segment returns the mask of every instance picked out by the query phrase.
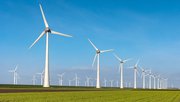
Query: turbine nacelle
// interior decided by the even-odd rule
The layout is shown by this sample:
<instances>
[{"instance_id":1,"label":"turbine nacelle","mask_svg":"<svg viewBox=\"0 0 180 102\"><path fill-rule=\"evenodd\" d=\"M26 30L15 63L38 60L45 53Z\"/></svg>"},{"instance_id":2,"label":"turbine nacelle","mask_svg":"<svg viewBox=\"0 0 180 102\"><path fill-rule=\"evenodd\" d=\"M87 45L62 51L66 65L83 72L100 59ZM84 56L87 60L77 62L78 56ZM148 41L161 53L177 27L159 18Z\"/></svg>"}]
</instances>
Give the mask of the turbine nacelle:
<instances>
[{"instance_id":1,"label":"turbine nacelle","mask_svg":"<svg viewBox=\"0 0 180 102\"><path fill-rule=\"evenodd\" d=\"M121 64L122 62L122 64L126 62L122 61L120 61Z\"/></svg>"}]
</instances>

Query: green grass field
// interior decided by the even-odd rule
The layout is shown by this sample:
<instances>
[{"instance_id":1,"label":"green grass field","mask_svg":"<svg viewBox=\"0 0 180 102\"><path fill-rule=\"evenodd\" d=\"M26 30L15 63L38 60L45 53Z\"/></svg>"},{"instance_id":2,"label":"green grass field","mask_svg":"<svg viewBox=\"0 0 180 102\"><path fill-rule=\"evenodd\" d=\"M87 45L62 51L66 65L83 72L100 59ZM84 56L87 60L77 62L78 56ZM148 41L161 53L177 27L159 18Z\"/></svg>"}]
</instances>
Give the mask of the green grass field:
<instances>
[{"instance_id":1,"label":"green grass field","mask_svg":"<svg viewBox=\"0 0 180 102\"><path fill-rule=\"evenodd\" d=\"M138 90L126 89L122 90L118 89L104 88L97 90L94 88L80 88L69 87L71 88L65 87L60 87L62 88L55 87L57 88L48 88L48 90L61 90L58 92L31 92L11 93L0 93L0 102L180 102L180 91L170 90ZM28 86L23 87L24 88L16 87L17 88L11 86L6 89L11 89L18 90L25 89L30 90L34 89L41 90L47 90L44 88L38 87L28 88L26 87ZM6 88L4 87L0 86L0 90ZM68 90L70 91L65 91Z\"/></svg>"}]
</instances>

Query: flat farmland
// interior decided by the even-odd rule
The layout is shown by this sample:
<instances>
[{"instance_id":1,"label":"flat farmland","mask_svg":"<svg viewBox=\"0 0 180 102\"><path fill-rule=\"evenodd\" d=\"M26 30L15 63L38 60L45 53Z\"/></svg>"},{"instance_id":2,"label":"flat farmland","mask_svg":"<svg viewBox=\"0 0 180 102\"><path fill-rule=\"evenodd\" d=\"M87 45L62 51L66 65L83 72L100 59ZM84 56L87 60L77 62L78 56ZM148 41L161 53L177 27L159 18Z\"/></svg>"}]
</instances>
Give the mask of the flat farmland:
<instances>
[{"instance_id":1,"label":"flat farmland","mask_svg":"<svg viewBox=\"0 0 180 102\"><path fill-rule=\"evenodd\" d=\"M174 90L144 90L122 89L124 90L113 88L104 88L100 89L90 88L80 88L82 87L76 88L72 87L52 88L29 88L31 87L25 88L26 87L20 88L9 88L1 87L0 90L0 102L180 102L180 91Z\"/></svg>"},{"instance_id":2,"label":"flat farmland","mask_svg":"<svg viewBox=\"0 0 180 102\"><path fill-rule=\"evenodd\" d=\"M66 88L58 89L60 88L54 89L35 89L37 88L28 89L22 88L24 89L16 89L12 88L10 89L8 88L9 91L8 92L0 93L0 102L180 102L180 91L170 91L166 90L162 91L155 90L151 91L145 90L133 90L127 89L129 90L111 89L101 89L99 90L93 89L77 88ZM10 92L10 90L16 90L16 92L14 91ZM0 89L3 90L8 90L6 89ZM22 91L23 90L27 90L26 91ZM17 91L20 90L22 90L21 91Z\"/></svg>"}]
</instances>

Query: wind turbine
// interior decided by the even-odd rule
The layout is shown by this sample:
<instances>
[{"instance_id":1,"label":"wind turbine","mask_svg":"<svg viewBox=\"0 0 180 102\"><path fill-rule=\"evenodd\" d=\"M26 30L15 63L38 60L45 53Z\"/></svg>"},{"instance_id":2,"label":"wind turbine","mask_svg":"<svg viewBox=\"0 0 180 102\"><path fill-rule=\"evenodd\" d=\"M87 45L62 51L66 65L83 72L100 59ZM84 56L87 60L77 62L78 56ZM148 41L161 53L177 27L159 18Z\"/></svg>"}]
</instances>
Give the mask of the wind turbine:
<instances>
[{"instance_id":1,"label":"wind turbine","mask_svg":"<svg viewBox=\"0 0 180 102\"><path fill-rule=\"evenodd\" d=\"M160 73L157 77L157 89L160 89Z\"/></svg>"},{"instance_id":2,"label":"wind turbine","mask_svg":"<svg viewBox=\"0 0 180 102\"><path fill-rule=\"evenodd\" d=\"M149 75L149 89L151 89L151 81L152 73L150 68L148 75Z\"/></svg>"},{"instance_id":3,"label":"wind turbine","mask_svg":"<svg viewBox=\"0 0 180 102\"><path fill-rule=\"evenodd\" d=\"M152 75L153 79L154 83L153 82L154 85L154 89L156 89L156 75L154 74Z\"/></svg>"},{"instance_id":4,"label":"wind turbine","mask_svg":"<svg viewBox=\"0 0 180 102\"><path fill-rule=\"evenodd\" d=\"M129 67L134 69L134 89L138 88L137 87L137 79L138 69L137 71L138 67L139 59L133 67Z\"/></svg>"},{"instance_id":5,"label":"wind turbine","mask_svg":"<svg viewBox=\"0 0 180 102\"><path fill-rule=\"evenodd\" d=\"M32 80L34 86L36 83L36 76L34 74Z\"/></svg>"},{"instance_id":6,"label":"wind turbine","mask_svg":"<svg viewBox=\"0 0 180 102\"><path fill-rule=\"evenodd\" d=\"M44 78L44 82L43 87L50 87L49 74L49 34L54 34L66 37L72 37L72 36L65 34L54 31L50 29L44 14L41 4L40 3L40 8L44 22L45 25L45 29L40 35L29 48L32 48L30 47L34 46L34 44L38 42L45 34L46 36L46 47L45 62L45 69Z\"/></svg>"},{"instance_id":7,"label":"wind turbine","mask_svg":"<svg viewBox=\"0 0 180 102\"><path fill-rule=\"evenodd\" d=\"M75 82L75 86L78 86L79 82L79 78L80 79L77 75L76 73L75 75L75 79L74 77Z\"/></svg>"},{"instance_id":8,"label":"wind turbine","mask_svg":"<svg viewBox=\"0 0 180 102\"><path fill-rule=\"evenodd\" d=\"M113 84L114 80L110 80L110 84L112 88L113 86Z\"/></svg>"},{"instance_id":9,"label":"wind turbine","mask_svg":"<svg viewBox=\"0 0 180 102\"><path fill-rule=\"evenodd\" d=\"M65 73L61 73L63 74L58 74L59 78L59 85L62 86L63 84L63 77Z\"/></svg>"},{"instance_id":10,"label":"wind turbine","mask_svg":"<svg viewBox=\"0 0 180 102\"><path fill-rule=\"evenodd\" d=\"M13 83L14 85L17 84L17 79L18 75L17 72L18 66L17 64L14 70L9 70L10 73L13 73L13 81L14 79Z\"/></svg>"},{"instance_id":11,"label":"wind turbine","mask_svg":"<svg viewBox=\"0 0 180 102\"><path fill-rule=\"evenodd\" d=\"M121 58L114 54L115 57L119 60L120 64L119 68L120 74L121 75L120 78L120 88L123 88L123 67L124 63L125 63L131 59L122 60Z\"/></svg>"},{"instance_id":12,"label":"wind turbine","mask_svg":"<svg viewBox=\"0 0 180 102\"><path fill-rule=\"evenodd\" d=\"M169 88L168 87L168 78L166 78L164 79L165 83L165 89Z\"/></svg>"},{"instance_id":13,"label":"wind turbine","mask_svg":"<svg viewBox=\"0 0 180 102\"><path fill-rule=\"evenodd\" d=\"M145 84L146 80L145 82L146 70L142 68L141 69L142 73L141 76L143 80L143 89L145 89L145 85L147 84Z\"/></svg>"},{"instance_id":14,"label":"wind turbine","mask_svg":"<svg viewBox=\"0 0 180 102\"><path fill-rule=\"evenodd\" d=\"M69 80L69 86L71 86L71 82L74 80Z\"/></svg>"},{"instance_id":15,"label":"wind turbine","mask_svg":"<svg viewBox=\"0 0 180 102\"><path fill-rule=\"evenodd\" d=\"M90 84L90 80L91 78L90 77L86 77L86 86L88 86L89 88Z\"/></svg>"},{"instance_id":16,"label":"wind turbine","mask_svg":"<svg viewBox=\"0 0 180 102\"><path fill-rule=\"evenodd\" d=\"M100 66L99 61L100 53L109 52L109 51L113 51L113 49L105 50L100 50L92 43L90 39L88 39L89 41L96 51L96 53L94 57L93 64L91 65L94 65L96 59L97 61L97 75L96 84L96 88L100 88Z\"/></svg>"},{"instance_id":17,"label":"wind turbine","mask_svg":"<svg viewBox=\"0 0 180 102\"><path fill-rule=\"evenodd\" d=\"M119 81L117 79L116 84L118 88L119 86Z\"/></svg>"},{"instance_id":18,"label":"wind turbine","mask_svg":"<svg viewBox=\"0 0 180 102\"><path fill-rule=\"evenodd\" d=\"M104 87L107 87L107 81L108 80L104 79Z\"/></svg>"},{"instance_id":19,"label":"wind turbine","mask_svg":"<svg viewBox=\"0 0 180 102\"><path fill-rule=\"evenodd\" d=\"M39 76L40 74L41 81L41 85L43 85L44 72L44 69L41 73L37 73Z\"/></svg>"}]
</instances>

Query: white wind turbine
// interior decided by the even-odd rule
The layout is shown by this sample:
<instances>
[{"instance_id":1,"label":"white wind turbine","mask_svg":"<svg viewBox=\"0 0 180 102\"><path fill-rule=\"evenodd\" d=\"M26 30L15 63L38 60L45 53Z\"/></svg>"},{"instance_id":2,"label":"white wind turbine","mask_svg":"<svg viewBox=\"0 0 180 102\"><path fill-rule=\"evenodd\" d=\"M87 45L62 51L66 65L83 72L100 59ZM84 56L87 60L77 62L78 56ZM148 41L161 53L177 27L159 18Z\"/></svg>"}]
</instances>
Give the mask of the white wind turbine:
<instances>
[{"instance_id":1,"label":"white wind turbine","mask_svg":"<svg viewBox=\"0 0 180 102\"><path fill-rule=\"evenodd\" d=\"M124 63L125 63L131 59L122 60L121 58L114 54L115 57L119 60L120 64L119 68L120 74L120 88L123 88L123 67Z\"/></svg>"},{"instance_id":2,"label":"white wind turbine","mask_svg":"<svg viewBox=\"0 0 180 102\"><path fill-rule=\"evenodd\" d=\"M58 74L59 80L59 85L62 86L63 84L63 77L65 73L61 73L63 74Z\"/></svg>"},{"instance_id":3,"label":"white wind turbine","mask_svg":"<svg viewBox=\"0 0 180 102\"><path fill-rule=\"evenodd\" d=\"M72 36L65 34L54 31L50 29L45 17L43 10L41 5L40 4L40 8L44 22L45 26L45 29L40 35L29 48L31 48L34 44L40 40L40 38L42 38L45 34L46 36L46 49L45 64L45 69L44 78L44 82L43 87L49 87L50 86L49 75L49 34L54 34L67 37L72 37Z\"/></svg>"},{"instance_id":4,"label":"white wind turbine","mask_svg":"<svg viewBox=\"0 0 180 102\"><path fill-rule=\"evenodd\" d=\"M69 86L71 86L71 82L74 80L69 80Z\"/></svg>"},{"instance_id":5,"label":"white wind turbine","mask_svg":"<svg viewBox=\"0 0 180 102\"><path fill-rule=\"evenodd\" d=\"M117 79L116 84L118 88L119 86L119 81Z\"/></svg>"},{"instance_id":6,"label":"white wind turbine","mask_svg":"<svg viewBox=\"0 0 180 102\"><path fill-rule=\"evenodd\" d=\"M131 68L135 69L134 70L134 89L138 88L137 87L137 79L138 69L137 71L138 67L139 59L134 66L130 67Z\"/></svg>"},{"instance_id":7,"label":"white wind turbine","mask_svg":"<svg viewBox=\"0 0 180 102\"><path fill-rule=\"evenodd\" d=\"M108 80L104 79L104 87L107 87L107 81Z\"/></svg>"},{"instance_id":8,"label":"white wind turbine","mask_svg":"<svg viewBox=\"0 0 180 102\"><path fill-rule=\"evenodd\" d=\"M90 82L91 78L90 77L86 77L86 86L90 87L88 86L90 86Z\"/></svg>"},{"instance_id":9,"label":"white wind turbine","mask_svg":"<svg viewBox=\"0 0 180 102\"><path fill-rule=\"evenodd\" d=\"M36 86L36 75L33 75L32 81L34 86L35 84Z\"/></svg>"},{"instance_id":10,"label":"white wind turbine","mask_svg":"<svg viewBox=\"0 0 180 102\"><path fill-rule=\"evenodd\" d=\"M155 90L156 88L156 75L154 73L152 76L154 83L153 81L154 86L153 86Z\"/></svg>"},{"instance_id":11,"label":"white wind turbine","mask_svg":"<svg viewBox=\"0 0 180 102\"><path fill-rule=\"evenodd\" d=\"M41 73L37 73L39 76L40 74L41 84L42 86L43 84L44 73L44 69Z\"/></svg>"},{"instance_id":12,"label":"white wind turbine","mask_svg":"<svg viewBox=\"0 0 180 102\"><path fill-rule=\"evenodd\" d=\"M146 82L145 84L146 80L145 82L146 70L142 68L141 67L142 74L141 74L143 85L143 89L145 89L145 88Z\"/></svg>"},{"instance_id":13,"label":"white wind turbine","mask_svg":"<svg viewBox=\"0 0 180 102\"><path fill-rule=\"evenodd\" d=\"M96 88L100 88L100 66L99 61L100 53L109 52L109 51L113 51L113 49L105 50L100 50L92 43L90 39L88 39L89 41L96 51L96 53L94 57L93 64L91 65L94 65L96 59L97 61L97 75L96 84Z\"/></svg>"},{"instance_id":14,"label":"white wind turbine","mask_svg":"<svg viewBox=\"0 0 180 102\"><path fill-rule=\"evenodd\" d=\"M13 83L14 85L17 84L17 79L18 75L17 72L18 66L17 64L14 70L9 70L10 73L13 73Z\"/></svg>"},{"instance_id":15,"label":"white wind turbine","mask_svg":"<svg viewBox=\"0 0 180 102\"><path fill-rule=\"evenodd\" d=\"M151 84L152 86L151 81L152 73L150 69L148 74L149 76L149 89L151 89Z\"/></svg>"},{"instance_id":16,"label":"white wind turbine","mask_svg":"<svg viewBox=\"0 0 180 102\"><path fill-rule=\"evenodd\" d=\"M156 77L157 79L157 89L160 89L160 74Z\"/></svg>"},{"instance_id":17,"label":"white wind turbine","mask_svg":"<svg viewBox=\"0 0 180 102\"><path fill-rule=\"evenodd\" d=\"M80 79L77 75L76 73L75 75L75 79L74 77L75 82L75 86L79 86L79 79Z\"/></svg>"},{"instance_id":18,"label":"white wind turbine","mask_svg":"<svg viewBox=\"0 0 180 102\"><path fill-rule=\"evenodd\" d=\"M168 87L168 78L166 78L164 79L165 83L165 89L169 88Z\"/></svg>"},{"instance_id":19,"label":"white wind turbine","mask_svg":"<svg viewBox=\"0 0 180 102\"><path fill-rule=\"evenodd\" d=\"M110 84L112 88L113 86L113 84L114 80L110 80Z\"/></svg>"}]
</instances>

